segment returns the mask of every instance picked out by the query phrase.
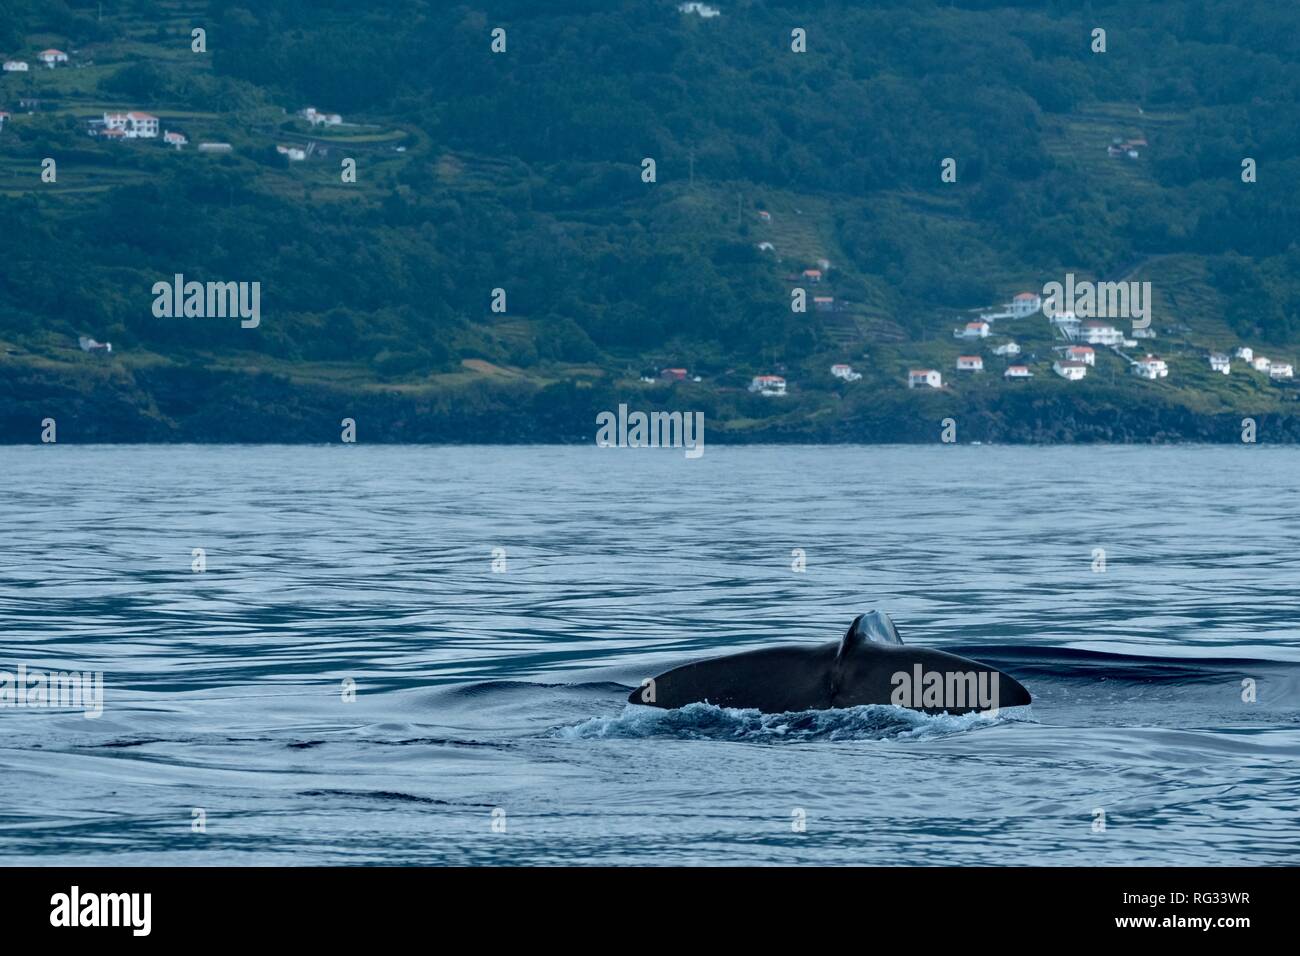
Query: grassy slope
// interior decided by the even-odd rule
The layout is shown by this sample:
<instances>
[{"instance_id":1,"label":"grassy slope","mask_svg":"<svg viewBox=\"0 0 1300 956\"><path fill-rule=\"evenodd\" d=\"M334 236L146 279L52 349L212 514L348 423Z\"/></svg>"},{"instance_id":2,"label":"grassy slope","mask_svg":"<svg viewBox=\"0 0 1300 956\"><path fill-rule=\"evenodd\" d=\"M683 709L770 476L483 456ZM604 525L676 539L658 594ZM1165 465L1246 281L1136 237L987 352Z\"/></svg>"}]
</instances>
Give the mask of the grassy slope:
<instances>
[{"instance_id":1,"label":"grassy slope","mask_svg":"<svg viewBox=\"0 0 1300 956\"><path fill-rule=\"evenodd\" d=\"M1050 372L1055 342L1043 317L998 322L995 336L977 345L954 342L950 331L968 316L918 307L926 336L909 342L877 281L854 273L848 256L836 244L833 199L717 179L716 171L698 170L695 185L667 184L683 214L717 225L718 235L732 237L743 223L749 241L774 243L771 266L776 276L790 275L824 257L834 264L827 282L808 291L834 296L847 278L868 290L843 312L823 319L817 351L799 363L772 355L772 366L789 377L793 395L785 412L746 415L742 392L749 372L714 375L701 389L737 395L724 429L735 435L818 423L859 407L866 398L906 401L905 372L908 367L932 366L944 372L946 408L998 402L1002 391L1017 390L1052 400L1108 385L1138 403L1151 393L1198 413L1269 413L1285 408L1295 392L1237 364L1229 378L1209 372L1204 354L1240 345L1220 318L1223 302L1206 281L1204 262L1189 256L1154 256L1134 264L1123 278L1151 280L1156 293L1154 326L1162 332L1154 348L1170 362L1171 378L1153 384L1128 375L1120 359L1104 351L1085 383L1064 383ZM171 159L187 165L218 161L193 150L199 139L232 141L240 152L274 143L313 140L331 146L329 156L280 170L258 167L258 189L309 202L375 203L394 186L403 164L429 162L434 151L427 135L391 116L346 117L357 126L315 132L302 122L284 131L285 113L302 104L261 103L226 114L192 110L184 104L111 101L96 87L100 80L129 62L164 59L180 71L208 71L209 60L188 50L188 29L202 11L202 4L170 3L168 19L147 25L125 20L126 38L76 51L73 68L37 69L26 77L0 80L0 100L14 110L20 90L55 105L52 115L85 119L109 109L145 108L187 133L193 145ZM466 341L487 358L466 360L458 371L381 380L365 365L343 362L278 362L247 353L202 355L211 368L273 372L297 383L350 390L434 394L481 382L524 381L541 387L566 380L607 381L635 395L641 369L665 361L693 364L689 343L650 354L615 354L598 366L543 363L528 369L510 368L504 357L511 342L545 333L525 316L486 320ZM1157 151L1161 134L1184 121L1176 114L1139 113L1134 103L1095 104L1072 115L1050 116L1044 139L1056 161L1076 172L1082 187L1099 192L1117 184L1139 189L1150 182L1146 156L1136 161L1107 158L1104 147L1116 136L1145 135ZM106 157L103 163L73 161L61 167L57 186L42 185L35 171L6 157L0 132L0 193L12 196L42 189L75 203L80 195L139 180L147 173L111 164L112 150L163 150L159 142L86 145ZM436 175L442 186L467 193L505 189L525 182L529 172L521 163L498 157L443 153L436 160ZM0 362L52 371L62 366L82 373L101 362L35 333L21 343L0 343L21 354L0 357ZM1006 360L992 356L992 347L1014 337L1037 376L1031 382L1003 382ZM953 217L941 196L896 193L881 201L926 217ZM338 156L365 155L367 175L354 187L338 181ZM1062 277L1006 274L991 277L1006 295ZM167 356L128 350L110 360L127 370L169 363ZM849 387L830 380L827 368L832 361L850 361L866 377ZM954 371L956 356L970 351L984 355L987 371L979 376ZM554 217L557 227L581 231L581 213ZM59 37L32 37L32 50L61 43ZM761 206L774 215L771 224L759 223L754 211ZM15 114L14 127L35 120ZM1096 278L1080 263L1078 277Z\"/></svg>"}]
</instances>

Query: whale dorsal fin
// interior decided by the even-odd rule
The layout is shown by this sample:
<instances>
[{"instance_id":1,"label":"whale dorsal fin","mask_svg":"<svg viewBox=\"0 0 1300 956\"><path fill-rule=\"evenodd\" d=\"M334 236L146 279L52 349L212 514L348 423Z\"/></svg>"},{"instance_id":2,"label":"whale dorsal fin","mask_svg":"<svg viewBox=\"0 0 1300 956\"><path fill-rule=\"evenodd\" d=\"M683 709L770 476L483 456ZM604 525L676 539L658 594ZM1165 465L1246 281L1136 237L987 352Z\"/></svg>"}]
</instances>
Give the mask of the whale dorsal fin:
<instances>
[{"instance_id":1,"label":"whale dorsal fin","mask_svg":"<svg viewBox=\"0 0 1300 956\"><path fill-rule=\"evenodd\" d=\"M865 643L874 643L901 647L903 643L897 629L887 613L873 610L865 614L858 615L854 620L841 640L837 653L837 659L842 658L855 647Z\"/></svg>"}]
</instances>

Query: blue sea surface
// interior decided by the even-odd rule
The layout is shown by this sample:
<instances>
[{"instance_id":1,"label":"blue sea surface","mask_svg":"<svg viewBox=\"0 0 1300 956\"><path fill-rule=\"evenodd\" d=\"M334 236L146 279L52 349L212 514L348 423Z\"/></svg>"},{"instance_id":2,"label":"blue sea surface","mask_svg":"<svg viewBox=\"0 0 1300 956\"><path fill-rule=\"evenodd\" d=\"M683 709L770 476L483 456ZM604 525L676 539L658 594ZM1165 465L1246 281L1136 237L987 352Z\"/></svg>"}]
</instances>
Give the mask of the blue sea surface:
<instances>
[{"instance_id":1,"label":"blue sea surface","mask_svg":"<svg viewBox=\"0 0 1300 956\"><path fill-rule=\"evenodd\" d=\"M1272 447L712 446L696 461L677 450L572 447L48 446L0 447L0 670L103 672L103 715L90 720L78 708L0 707L0 862L8 864L1284 864L1300 859L1300 449ZM990 716L927 716L890 706L775 715L698 704L670 712L625 703L638 682L681 662L782 643L835 641L858 612L889 610L906 642L944 648L1000 666L1032 691L1034 704ZM191 570L196 548L205 549L206 571Z\"/></svg>"}]
</instances>

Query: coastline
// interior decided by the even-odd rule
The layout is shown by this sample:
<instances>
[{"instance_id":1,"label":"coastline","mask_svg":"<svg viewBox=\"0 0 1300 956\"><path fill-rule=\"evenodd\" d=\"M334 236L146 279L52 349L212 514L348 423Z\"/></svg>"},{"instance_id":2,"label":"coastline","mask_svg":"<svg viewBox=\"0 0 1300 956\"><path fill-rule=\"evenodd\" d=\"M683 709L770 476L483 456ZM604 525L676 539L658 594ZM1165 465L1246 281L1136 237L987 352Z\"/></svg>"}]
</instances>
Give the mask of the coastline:
<instances>
[{"instance_id":1,"label":"coastline","mask_svg":"<svg viewBox=\"0 0 1300 956\"><path fill-rule=\"evenodd\" d=\"M1300 444L1300 408L1195 410L1155 385L1137 402L1131 387L1110 386L1026 388L971 395L948 391L808 392L771 400L719 388L619 387L603 383L566 382L540 388L514 383L425 392L385 388L343 389L296 383L279 376L173 367L88 379L12 377L0 384L0 444L41 443L43 420L55 419L58 442L114 444L290 444L339 443L343 419L356 421L357 442L395 444L595 444L598 415L625 403L643 411L690 412L704 415L707 444L922 444L942 442L945 419L955 423L954 443L1027 444L1076 444L1243 443L1243 420L1254 419L1257 444Z\"/></svg>"}]
</instances>

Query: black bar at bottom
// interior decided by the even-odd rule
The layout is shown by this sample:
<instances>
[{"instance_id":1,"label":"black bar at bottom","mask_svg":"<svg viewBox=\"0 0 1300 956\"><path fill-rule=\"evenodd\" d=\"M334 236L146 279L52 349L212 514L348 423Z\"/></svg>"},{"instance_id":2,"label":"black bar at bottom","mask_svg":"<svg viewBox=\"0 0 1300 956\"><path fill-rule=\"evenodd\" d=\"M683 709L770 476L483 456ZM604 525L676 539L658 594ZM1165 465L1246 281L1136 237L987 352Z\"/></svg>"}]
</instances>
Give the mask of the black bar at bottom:
<instances>
[{"instance_id":1,"label":"black bar at bottom","mask_svg":"<svg viewBox=\"0 0 1300 956\"><path fill-rule=\"evenodd\" d=\"M1010 938L1076 940L1103 937L1149 941L1196 934L1227 946L1257 930L1278 932L1295 916L1281 911L1293 894L1294 869L1199 868L817 869L385 869L381 868L111 869L59 868L0 870L0 906L6 941L76 935L79 940L198 942L372 943L378 938L436 931L444 945L487 944L496 936L529 938L543 946L571 932L589 939L621 939L651 950L720 934L730 945L746 935L773 946L772 928L825 933L896 933L925 945L950 941L976 946Z\"/></svg>"}]
</instances>

